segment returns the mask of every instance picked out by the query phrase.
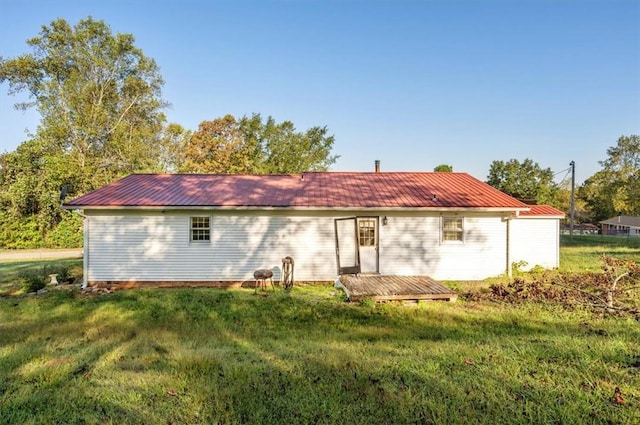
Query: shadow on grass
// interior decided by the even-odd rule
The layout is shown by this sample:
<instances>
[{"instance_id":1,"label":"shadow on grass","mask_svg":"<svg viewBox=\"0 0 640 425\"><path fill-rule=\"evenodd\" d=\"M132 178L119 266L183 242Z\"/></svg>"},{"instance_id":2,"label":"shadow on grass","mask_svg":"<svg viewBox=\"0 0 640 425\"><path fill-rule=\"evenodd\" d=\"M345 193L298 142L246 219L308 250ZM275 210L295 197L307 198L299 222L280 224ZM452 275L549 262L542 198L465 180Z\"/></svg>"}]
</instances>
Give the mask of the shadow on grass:
<instances>
[{"instance_id":1,"label":"shadow on grass","mask_svg":"<svg viewBox=\"0 0 640 425\"><path fill-rule=\"evenodd\" d=\"M612 416L607 401L598 403L600 386L588 391L580 386L612 373L605 367L593 377L593 363L640 336L639 330L624 331L618 323L604 323L606 338L581 318L546 310L529 312L459 303L434 303L418 308L404 308L393 305L361 306L343 303L326 288L295 289L291 294L278 292L256 297L252 291L204 289L132 290L94 298L62 293L33 298L0 299L1 386L0 405L8 423L66 422L159 423L482 423L552 422L568 417L581 422L608 421ZM638 381L616 369L621 383Z\"/></svg>"}]
</instances>

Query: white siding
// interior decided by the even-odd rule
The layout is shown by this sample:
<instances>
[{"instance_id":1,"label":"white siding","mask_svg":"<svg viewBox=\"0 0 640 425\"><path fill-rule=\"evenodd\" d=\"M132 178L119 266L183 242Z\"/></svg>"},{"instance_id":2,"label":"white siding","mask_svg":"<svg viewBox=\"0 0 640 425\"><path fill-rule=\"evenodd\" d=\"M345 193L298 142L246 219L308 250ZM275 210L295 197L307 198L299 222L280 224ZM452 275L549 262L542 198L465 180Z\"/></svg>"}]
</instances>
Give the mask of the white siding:
<instances>
[{"instance_id":1,"label":"white siding","mask_svg":"<svg viewBox=\"0 0 640 425\"><path fill-rule=\"evenodd\" d=\"M506 223L499 217L476 215L458 215L464 218L464 242L441 242L440 215L413 215L396 216L388 215L388 225L381 228L380 243L380 274L417 275L427 275L439 280L478 280L504 273L506 269Z\"/></svg>"},{"instance_id":2,"label":"white siding","mask_svg":"<svg viewBox=\"0 0 640 425\"><path fill-rule=\"evenodd\" d=\"M520 217L512 220L510 229L511 245L511 258L513 263L526 262L526 266L522 267L523 270L528 270L537 265L546 268L554 268L559 266L559 220L556 218L546 218Z\"/></svg>"},{"instance_id":3,"label":"white siding","mask_svg":"<svg viewBox=\"0 0 640 425\"><path fill-rule=\"evenodd\" d=\"M278 278L283 256L292 256L295 261L295 280L333 280L336 274L336 263L333 218L304 214L290 215L248 212L242 214L222 212L211 213L199 211L175 213L122 213L116 216L103 213L88 214L90 236L87 252L89 281L153 280L210 281L232 281L253 279L253 271L260 268L274 269L274 278ZM189 216L211 215L211 242L189 242Z\"/></svg>"},{"instance_id":4,"label":"white siding","mask_svg":"<svg viewBox=\"0 0 640 425\"><path fill-rule=\"evenodd\" d=\"M333 281L337 275L334 219L358 215L371 216L371 211L346 213L287 211L206 211L178 212L86 211L88 235L85 246L86 268L89 281L240 281L253 279L253 271L259 268L274 269L274 278L279 279L282 257L291 255L295 261L295 280L300 281ZM381 274L410 275L426 275L443 280L467 280L482 279L504 273L506 268L506 223L499 217L486 214L464 215L464 243L441 243L440 238L440 214L410 213L387 213L388 225L379 227L379 270ZM189 242L189 216L211 216L211 242Z\"/></svg>"}]
</instances>

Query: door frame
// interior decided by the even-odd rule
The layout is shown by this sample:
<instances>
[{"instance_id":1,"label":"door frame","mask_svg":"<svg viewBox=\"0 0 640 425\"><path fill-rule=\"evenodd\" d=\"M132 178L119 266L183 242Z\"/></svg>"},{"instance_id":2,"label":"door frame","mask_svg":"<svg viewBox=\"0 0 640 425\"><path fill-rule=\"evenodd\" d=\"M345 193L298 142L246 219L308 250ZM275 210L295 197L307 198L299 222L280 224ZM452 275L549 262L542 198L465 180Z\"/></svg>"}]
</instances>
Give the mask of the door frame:
<instances>
[{"instance_id":1,"label":"door frame","mask_svg":"<svg viewBox=\"0 0 640 425\"><path fill-rule=\"evenodd\" d=\"M336 259L337 270L339 275L344 274L357 274L361 273L360 241L359 232L359 228L358 219L375 219L375 248L375 255L376 271L370 271L367 273L379 273L380 264L379 263L380 256L379 251L379 246L380 220L380 216L366 215L355 216L336 218L334 220ZM355 265L341 267L340 258L340 237L338 227L338 221L353 220L353 236L355 240Z\"/></svg>"},{"instance_id":2,"label":"door frame","mask_svg":"<svg viewBox=\"0 0 640 425\"><path fill-rule=\"evenodd\" d=\"M360 273L360 268L359 247L357 229L357 218L355 217L334 218L335 242L336 258L338 275L347 274L356 274ZM343 267L341 267L340 256L340 236L338 223L345 221L353 221L353 231L352 236L355 242L354 244L355 248L355 264Z\"/></svg>"}]
</instances>

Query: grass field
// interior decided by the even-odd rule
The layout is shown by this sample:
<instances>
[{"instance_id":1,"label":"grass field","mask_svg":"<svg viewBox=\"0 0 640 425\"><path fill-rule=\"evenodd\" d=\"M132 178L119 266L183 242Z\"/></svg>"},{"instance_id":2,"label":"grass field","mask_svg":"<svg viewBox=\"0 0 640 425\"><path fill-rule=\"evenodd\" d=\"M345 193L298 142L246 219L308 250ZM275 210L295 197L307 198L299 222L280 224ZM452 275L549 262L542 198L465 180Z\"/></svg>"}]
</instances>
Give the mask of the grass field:
<instances>
[{"instance_id":1,"label":"grass field","mask_svg":"<svg viewBox=\"0 0 640 425\"><path fill-rule=\"evenodd\" d=\"M574 236L573 239L566 235L561 237L560 264L560 269L569 272L575 272L594 271L599 270L602 263L600 260L601 255L604 254L621 259L626 259L640 262L640 237L617 237L596 235L590 236Z\"/></svg>"},{"instance_id":2,"label":"grass field","mask_svg":"<svg viewBox=\"0 0 640 425\"><path fill-rule=\"evenodd\" d=\"M255 296L252 289L219 290L205 289L129 290L101 296L82 295L76 291L54 290L39 296L15 295L14 277L30 268L43 268L43 262L0 263L0 338L0 424L80 423L223 424L242 423L484 424L557 423L614 424L640 424L640 327L635 319L604 315L584 309L568 311L559 306L534 303L510 305L486 301L431 302L409 307L395 304L345 303L340 292L328 286L297 286L289 293L278 291ZM563 245L563 258L598 258L598 254L574 241L574 246ZM605 249L636 253L637 248L604 245ZM626 402L621 404L611 400L617 386Z\"/></svg>"}]
</instances>

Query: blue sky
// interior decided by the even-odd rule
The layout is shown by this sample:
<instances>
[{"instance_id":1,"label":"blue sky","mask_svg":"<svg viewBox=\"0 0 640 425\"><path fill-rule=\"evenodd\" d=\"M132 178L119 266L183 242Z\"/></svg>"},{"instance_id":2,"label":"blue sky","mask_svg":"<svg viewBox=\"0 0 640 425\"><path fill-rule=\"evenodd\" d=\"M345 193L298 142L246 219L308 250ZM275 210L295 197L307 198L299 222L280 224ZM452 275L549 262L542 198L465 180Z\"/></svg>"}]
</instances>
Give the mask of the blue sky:
<instances>
[{"instance_id":1,"label":"blue sky","mask_svg":"<svg viewBox=\"0 0 640 425\"><path fill-rule=\"evenodd\" d=\"M429 171L442 162L485 180L492 160L531 159L559 173L558 180L564 178L570 161L575 160L578 184L601 168L597 161L606 159L606 151L621 135L640 134L640 1L473 0L469 1L313 1L309 0L269 1L140 0L136 1L44 0L28 1L0 0L0 57L9 58L29 51L25 41L39 33L40 27L61 16L72 24L90 15L109 24L113 32L132 33L143 52L157 61L165 82L162 97L173 105L165 111L170 121L195 130L200 122L230 113L238 117L255 113L293 122L300 131L316 125L326 126L335 137L334 153L341 156L332 169L338 171L372 171L375 159L381 160L383 171ZM12 105L21 98L7 95L7 83L0 85L0 152L13 150L26 138L24 130L36 131L38 113L14 111Z\"/></svg>"}]
</instances>

